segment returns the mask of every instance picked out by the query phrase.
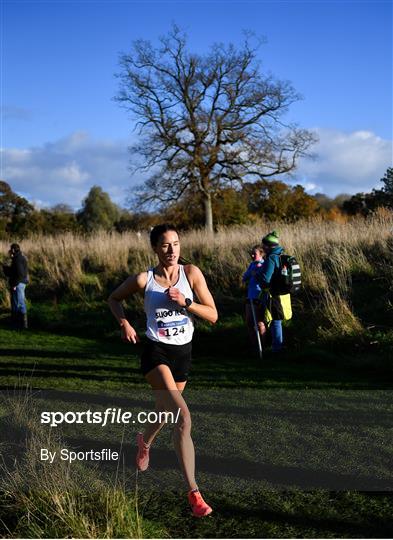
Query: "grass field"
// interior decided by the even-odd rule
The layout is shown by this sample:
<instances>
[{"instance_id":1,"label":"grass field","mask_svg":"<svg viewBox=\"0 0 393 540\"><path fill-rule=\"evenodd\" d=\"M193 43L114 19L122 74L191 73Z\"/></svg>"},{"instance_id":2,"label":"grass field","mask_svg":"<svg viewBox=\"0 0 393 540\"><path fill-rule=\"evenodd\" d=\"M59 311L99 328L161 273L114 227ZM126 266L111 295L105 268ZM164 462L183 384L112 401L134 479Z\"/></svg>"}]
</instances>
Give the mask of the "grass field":
<instances>
[{"instance_id":1,"label":"grass field","mask_svg":"<svg viewBox=\"0 0 393 540\"><path fill-rule=\"evenodd\" d=\"M150 470L136 476L134 464L134 438L139 425L101 427L93 424L67 424L51 430L39 424L39 411L102 411L111 406L134 412L150 410L153 399L139 370L140 347L122 343L104 298L127 275L154 262L146 236L98 234L87 238L69 235L53 238L40 237L27 240L23 246L29 258L31 281L28 288L30 328L26 333L9 330L7 284L0 278L0 384L2 392L0 427L1 437L0 514L1 535L11 537L251 537L393 537L393 288L392 213L380 212L368 219L356 219L344 224L318 220L278 225L288 252L296 254L302 266L304 289L293 301L294 317L284 328L287 350L278 357L267 351L261 363L250 348L242 317L244 292L239 289L239 277L248 263L247 249L259 239L255 226L225 229L212 236L193 230L182 237L182 253L203 269L219 308L219 322L214 326L198 322L193 347L194 364L185 394L193 419L193 433L197 454L197 481L214 510L212 517L197 521L190 516L182 480L172 447L170 426L166 426L153 446ZM39 448L83 450L109 448L120 453L120 462L92 463L40 462ZM144 323L141 298L128 303L127 314L142 336Z\"/></svg>"},{"instance_id":2,"label":"grass field","mask_svg":"<svg viewBox=\"0 0 393 540\"><path fill-rule=\"evenodd\" d=\"M378 324L360 338L347 336L329 341L329 336L316 338L310 332L311 325L303 329L294 323L285 329L290 349L280 359L267 354L262 363L252 355L240 314L241 302L237 299L227 300L221 307L226 314L214 329L200 324L195 338L194 365L186 395L193 417L193 434L197 452L198 481L207 499L215 509L212 517L197 521L189 515L182 480L172 447L169 427L161 433L152 451L151 468L135 477L133 439L138 426L122 428L72 425L56 429L65 445L72 450L110 448L121 451L121 467L88 465L86 473L73 464L67 474L71 486L77 486L80 478L84 478L86 517L91 521L102 505L102 494L119 482L126 497L122 504L133 506L137 495L140 526L131 517L113 521L110 529L95 527L76 529L90 536L251 537L391 537L393 533L393 479L392 330ZM132 411L147 410L152 406L151 396L138 369L138 349L121 342L105 305L84 306L75 304L61 307L37 306L31 309L33 330L17 333L7 329L6 315L0 321L0 383L3 389L2 430L10 443L13 435L21 448L21 437L13 433L7 416L26 393L24 388L27 383L32 390L28 403L31 426L38 423L39 410L103 410L110 406ZM0 515L4 523L2 536L22 535L33 530L20 528L23 504L7 501L12 511ZM41 525L35 536L54 536L53 526ZM359 304L358 316L367 317L369 305ZM40 464L41 475L51 465ZM62 526L59 535L67 536L67 528ZM112 491L106 503L115 499ZM11 451L5 444L4 454Z\"/></svg>"}]
</instances>

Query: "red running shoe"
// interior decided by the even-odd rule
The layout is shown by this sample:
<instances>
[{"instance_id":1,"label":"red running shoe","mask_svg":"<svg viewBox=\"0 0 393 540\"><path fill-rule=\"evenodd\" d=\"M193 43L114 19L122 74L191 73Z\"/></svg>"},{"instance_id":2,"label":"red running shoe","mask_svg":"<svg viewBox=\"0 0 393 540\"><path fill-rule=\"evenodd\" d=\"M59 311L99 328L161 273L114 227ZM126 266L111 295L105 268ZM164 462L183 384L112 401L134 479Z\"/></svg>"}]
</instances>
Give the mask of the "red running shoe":
<instances>
[{"instance_id":1,"label":"red running shoe","mask_svg":"<svg viewBox=\"0 0 393 540\"><path fill-rule=\"evenodd\" d=\"M136 457L136 465L139 471L144 471L148 468L149 464L149 452L150 446L146 445L144 441L142 433L137 433L137 445L138 449Z\"/></svg>"},{"instance_id":2,"label":"red running shoe","mask_svg":"<svg viewBox=\"0 0 393 540\"><path fill-rule=\"evenodd\" d=\"M198 490L196 491L190 491L188 494L188 499L191 506L192 512L195 517L203 517L208 515L212 513L212 509L204 500L202 496Z\"/></svg>"}]
</instances>

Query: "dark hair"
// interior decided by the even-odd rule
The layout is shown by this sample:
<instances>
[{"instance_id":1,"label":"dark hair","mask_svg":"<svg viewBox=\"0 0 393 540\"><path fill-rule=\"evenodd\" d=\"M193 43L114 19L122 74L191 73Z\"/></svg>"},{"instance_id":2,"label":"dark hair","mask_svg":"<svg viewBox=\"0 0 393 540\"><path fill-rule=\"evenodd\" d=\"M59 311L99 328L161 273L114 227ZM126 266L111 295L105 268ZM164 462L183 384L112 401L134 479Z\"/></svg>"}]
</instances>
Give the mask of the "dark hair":
<instances>
[{"instance_id":1,"label":"dark hair","mask_svg":"<svg viewBox=\"0 0 393 540\"><path fill-rule=\"evenodd\" d=\"M176 232L178 234L177 228L173 225L171 224L166 223L158 225L154 227L153 227L150 233L150 242L153 248L154 247L158 244L159 239L161 235L167 232L172 231Z\"/></svg>"},{"instance_id":2,"label":"dark hair","mask_svg":"<svg viewBox=\"0 0 393 540\"><path fill-rule=\"evenodd\" d=\"M12 245L11 243L10 250L11 250L17 253L20 252L20 248L19 244L15 243L13 243Z\"/></svg>"},{"instance_id":3,"label":"dark hair","mask_svg":"<svg viewBox=\"0 0 393 540\"><path fill-rule=\"evenodd\" d=\"M261 252L265 252L265 248L260 244L258 244L254 245L250 250L250 254L251 253L256 250L260 251Z\"/></svg>"}]
</instances>

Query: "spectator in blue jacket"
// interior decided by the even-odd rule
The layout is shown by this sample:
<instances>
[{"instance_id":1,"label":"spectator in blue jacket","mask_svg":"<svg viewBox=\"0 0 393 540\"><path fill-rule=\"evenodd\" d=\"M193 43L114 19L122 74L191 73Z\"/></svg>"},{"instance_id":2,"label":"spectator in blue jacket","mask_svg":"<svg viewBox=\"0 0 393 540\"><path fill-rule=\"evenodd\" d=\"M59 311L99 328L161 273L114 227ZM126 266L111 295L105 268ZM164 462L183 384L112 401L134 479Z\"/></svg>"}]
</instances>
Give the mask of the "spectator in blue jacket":
<instances>
[{"instance_id":1,"label":"spectator in blue jacket","mask_svg":"<svg viewBox=\"0 0 393 540\"><path fill-rule=\"evenodd\" d=\"M260 286L262 290L269 290L269 309L273 318L271 325L272 348L273 352L280 352L283 345L282 318L283 318L281 307L279 300L279 291L275 289L275 279L281 270L280 267L280 256L284 250L279 244L279 234L275 231L272 232L263 237L261 243L266 252L265 263L258 271L257 278Z\"/></svg>"},{"instance_id":2,"label":"spectator in blue jacket","mask_svg":"<svg viewBox=\"0 0 393 540\"><path fill-rule=\"evenodd\" d=\"M255 326L251 308L251 302L253 302L258 328L261 338L264 337L266 330L263 320L264 310L262 306L260 297L262 290L257 279L257 274L262 268L264 264L264 259L265 253L264 248L260 245L254 245L250 251L250 254L252 261L243 275L242 282L248 284L245 316L250 338L253 344L256 342Z\"/></svg>"}]
</instances>

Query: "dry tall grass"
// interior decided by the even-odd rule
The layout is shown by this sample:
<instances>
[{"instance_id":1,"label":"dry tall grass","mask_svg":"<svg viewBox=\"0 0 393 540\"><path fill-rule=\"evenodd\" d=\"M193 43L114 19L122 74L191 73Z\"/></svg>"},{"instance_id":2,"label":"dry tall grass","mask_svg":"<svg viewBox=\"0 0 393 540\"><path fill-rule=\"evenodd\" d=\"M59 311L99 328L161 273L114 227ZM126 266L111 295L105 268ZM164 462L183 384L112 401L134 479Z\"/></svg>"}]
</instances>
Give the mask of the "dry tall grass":
<instances>
[{"instance_id":1,"label":"dry tall grass","mask_svg":"<svg viewBox=\"0 0 393 540\"><path fill-rule=\"evenodd\" d=\"M280 231L282 243L288 253L296 255L302 267L305 292L314 300L318 297L325 307L325 313L336 328L344 332L360 330L359 321L349 315L351 308L349 300L353 272L374 275L387 269L379 268L380 260L392 260L391 244L393 225L393 212L382 210L367 219L359 218L343 223L318 219L298 222L294 224L282 223L258 223L255 227L247 226L223 228L213 235L199 229L181 235L183 256L198 265L205 273L213 291L232 295L239 287L239 278L249 262L247 249L260 240L261 235L274 228ZM77 236L70 234L54 237L35 237L24 240L22 246L29 259L33 285L42 296L67 292L83 299L87 289L98 297L106 298L109 288L122 281L126 275L140 271L155 263L155 257L150 248L147 233L140 235L130 232L123 234L109 234L101 233L88 237ZM3 306L7 304L6 283L0 279L0 293ZM5 254L9 245L3 241L0 245L1 252Z\"/></svg>"},{"instance_id":2,"label":"dry tall grass","mask_svg":"<svg viewBox=\"0 0 393 540\"><path fill-rule=\"evenodd\" d=\"M20 387L13 395L2 398L1 405L6 414L2 417L1 428L8 431L8 443L4 444L1 452L0 475L0 496L3 508L7 508L7 518L2 520L1 526L7 532L1 537L41 538L141 538L161 535L162 531L154 525L141 519L138 512L138 502L135 493L128 493L116 478L112 486L100 479L100 472L88 468L82 463L76 462L71 465L65 461L56 458L52 464L40 462L40 448L46 448L58 455L65 446L58 435L39 424L39 414L35 409L31 391L28 387Z\"/></svg>"}]
</instances>

